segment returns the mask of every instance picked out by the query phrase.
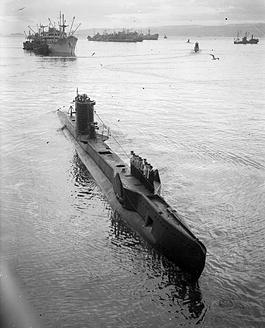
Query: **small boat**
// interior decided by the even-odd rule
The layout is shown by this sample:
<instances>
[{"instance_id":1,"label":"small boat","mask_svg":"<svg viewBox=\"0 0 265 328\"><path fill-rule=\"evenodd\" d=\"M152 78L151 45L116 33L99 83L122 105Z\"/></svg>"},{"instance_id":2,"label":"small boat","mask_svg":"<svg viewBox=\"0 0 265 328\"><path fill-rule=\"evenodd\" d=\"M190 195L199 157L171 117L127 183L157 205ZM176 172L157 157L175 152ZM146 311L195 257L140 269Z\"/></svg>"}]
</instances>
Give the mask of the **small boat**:
<instances>
[{"instance_id":1,"label":"small boat","mask_svg":"<svg viewBox=\"0 0 265 328\"><path fill-rule=\"evenodd\" d=\"M26 41L23 42L23 49L29 51L33 51L33 44L32 40L34 37L34 35L32 35L30 29L28 34L26 34L25 30L24 32L26 40Z\"/></svg>"},{"instance_id":2,"label":"small boat","mask_svg":"<svg viewBox=\"0 0 265 328\"><path fill-rule=\"evenodd\" d=\"M192 232L183 219L167 202L160 194L161 184L158 170L154 170L150 164L132 151L130 157L130 165L126 164L105 142L109 136L109 130L104 123L101 127L94 119L94 115L98 115L94 110L95 102L85 94L81 95L77 93L75 100L75 108L70 106L68 112L59 110L57 112L62 125L62 129L73 143L81 160L94 178L106 197L113 210L120 214L123 221L146 240L152 246L160 251L169 259L191 274L191 277L197 280L204 269L206 256L206 248ZM99 122L103 122L99 116Z\"/></svg>"},{"instance_id":3,"label":"small boat","mask_svg":"<svg viewBox=\"0 0 265 328\"><path fill-rule=\"evenodd\" d=\"M167 35L165 33L164 38L165 39L167 39Z\"/></svg>"},{"instance_id":4,"label":"small boat","mask_svg":"<svg viewBox=\"0 0 265 328\"><path fill-rule=\"evenodd\" d=\"M199 50L199 43L197 42L195 42L194 51L195 53L199 52L200 48Z\"/></svg>"},{"instance_id":5,"label":"small boat","mask_svg":"<svg viewBox=\"0 0 265 328\"><path fill-rule=\"evenodd\" d=\"M23 49L29 51L33 51L33 43L29 40L27 40L23 42Z\"/></svg>"}]
</instances>

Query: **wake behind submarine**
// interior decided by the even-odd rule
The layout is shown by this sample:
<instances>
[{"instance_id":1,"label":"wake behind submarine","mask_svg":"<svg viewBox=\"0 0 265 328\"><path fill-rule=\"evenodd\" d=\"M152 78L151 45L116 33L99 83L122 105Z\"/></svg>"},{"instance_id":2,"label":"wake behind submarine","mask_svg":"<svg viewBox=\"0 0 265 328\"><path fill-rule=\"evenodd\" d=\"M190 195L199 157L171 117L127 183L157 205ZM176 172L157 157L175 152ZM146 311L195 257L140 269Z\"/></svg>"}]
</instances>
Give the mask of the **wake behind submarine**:
<instances>
[{"instance_id":1,"label":"wake behind submarine","mask_svg":"<svg viewBox=\"0 0 265 328\"><path fill-rule=\"evenodd\" d=\"M192 279L198 279L204 269L206 256L206 248L200 240L194 235L175 209L172 208L160 194L161 186L158 170L152 170L152 166L145 165L139 156L131 152L130 167L116 154L110 148L105 142L108 138L107 129L100 130L98 123L94 121L94 109L95 103L86 94L80 95L77 90L74 109L71 105L68 111L57 110L57 112L65 133L73 143L80 158L103 192L112 208L119 213L123 221L146 240L150 244L183 269L191 274Z\"/></svg>"}]
</instances>

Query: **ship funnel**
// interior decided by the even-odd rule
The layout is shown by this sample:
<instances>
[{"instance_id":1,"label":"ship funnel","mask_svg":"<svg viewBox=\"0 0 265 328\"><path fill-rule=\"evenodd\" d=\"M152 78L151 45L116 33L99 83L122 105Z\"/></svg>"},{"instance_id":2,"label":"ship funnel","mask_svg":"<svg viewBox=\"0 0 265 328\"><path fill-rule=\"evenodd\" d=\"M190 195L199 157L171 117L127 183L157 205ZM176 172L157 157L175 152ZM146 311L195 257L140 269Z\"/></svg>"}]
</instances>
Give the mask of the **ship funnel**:
<instances>
[{"instance_id":1,"label":"ship funnel","mask_svg":"<svg viewBox=\"0 0 265 328\"><path fill-rule=\"evenodd\" d=\"M94 109L95 101L92 101L86 94L80 95L78 93L75 99L76 124L75 127L76 136L85 135L86 135L91 139L95 138L96 136L95 130L94 113Z\"/></svg>"}]
</instances>

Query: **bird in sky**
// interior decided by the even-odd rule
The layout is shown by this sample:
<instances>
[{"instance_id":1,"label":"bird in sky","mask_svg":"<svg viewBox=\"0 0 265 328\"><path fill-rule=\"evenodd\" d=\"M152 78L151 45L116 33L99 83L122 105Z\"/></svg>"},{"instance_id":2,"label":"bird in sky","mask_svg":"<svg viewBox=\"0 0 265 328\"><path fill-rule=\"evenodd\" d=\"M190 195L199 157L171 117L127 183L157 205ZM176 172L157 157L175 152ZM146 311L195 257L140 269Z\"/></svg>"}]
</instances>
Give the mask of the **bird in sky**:
<instances>
[{"instance_id":1,"label":"bird in sky","mask_svg":"<svg viewBox=\"0 0 265 328\"><path fill-rule=\"evenodd\" d=\"M219 60L219 57L215 57L215 55L214 54L210 54L211 57L212 55L212 59L215 60Z\"/></svg>"}]
</instances>

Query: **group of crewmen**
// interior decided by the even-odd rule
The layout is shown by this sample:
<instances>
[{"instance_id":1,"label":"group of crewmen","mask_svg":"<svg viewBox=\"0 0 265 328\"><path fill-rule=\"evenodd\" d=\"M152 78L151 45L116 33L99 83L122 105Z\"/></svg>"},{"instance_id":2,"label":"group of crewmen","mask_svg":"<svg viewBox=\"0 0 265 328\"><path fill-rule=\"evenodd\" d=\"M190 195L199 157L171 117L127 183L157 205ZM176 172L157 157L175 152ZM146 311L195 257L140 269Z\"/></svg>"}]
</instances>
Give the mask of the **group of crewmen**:
<instances>
[{"instance_id":1,"label":"group of crewmen","mask_svg":"<svg viewBox=\"0 0 265 328\"><path fill-rule=\"evenodd\" d=\"M90 100L90 98L86 95L88 94L78 94L75 99L75 101L81 102L85 102Z\"/></svg>"},{"instance_id":2,"label":"group of crewmen","mask_svg":"<svg viewBox=\"0 0 265 328\"><path fill-rule=\"evenodd\" d=\"M151 186L153 186L154 180L155 170L153 170L153 166L147 162L147 160L142 158L141 156L135 154L134 151L131 151L130 156L130 162L131 174L134 176L139 178L139 173L141 179L141 175Z\"/></svg>"}]
</instances>

